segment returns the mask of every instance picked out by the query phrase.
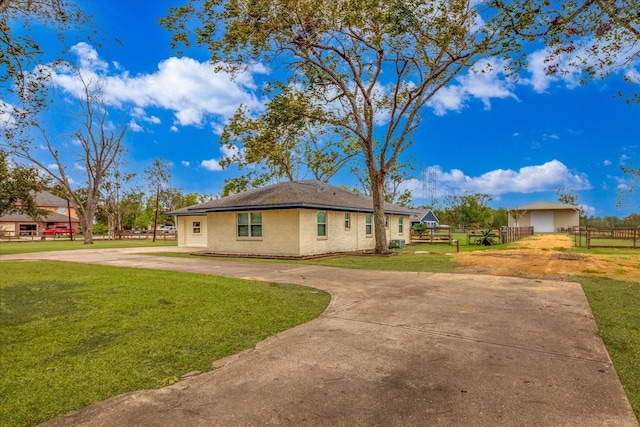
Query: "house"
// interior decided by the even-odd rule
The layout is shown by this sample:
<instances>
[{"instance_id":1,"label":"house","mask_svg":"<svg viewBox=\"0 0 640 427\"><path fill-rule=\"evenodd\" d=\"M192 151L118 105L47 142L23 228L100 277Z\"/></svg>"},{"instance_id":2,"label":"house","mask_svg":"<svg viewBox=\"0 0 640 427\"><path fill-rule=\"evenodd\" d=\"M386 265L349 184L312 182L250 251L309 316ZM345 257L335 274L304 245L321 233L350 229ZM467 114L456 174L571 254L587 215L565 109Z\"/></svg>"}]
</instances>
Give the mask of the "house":
<instances>
[{"instance_id":1,"label":"house","mask_svg":"<svg viewBox=\"0 0 640 427\"><path fill-rule=\"evenodd\" d=\"M202 247L213 253L243 255L298 257L332 253L368 250L375 248L372 199L323 182L313 180L280 183L169 212L176 217L179 246ZM410 240L410 210L385 202L386 230L388 240Z\"/></svg>"},{"instance_id":2,"label":"house","mask_svg":"<svg viewBox=\"0 0 640 427\"><path fill-rule=\"evenodd\" d=\"M439 221L434 212L430 209L425 210L416 210L412 211L410 222L412 227L421 223L425 225L430 228L439 227Z\"/></svg>"},{"instance_id":3,"label":"house","mask_svg":"<svg viewBox=\"0 0 640 427\"><path fill-rule=\"evenodd\" d=\"M530 226L534 227L534 233L550 233L570 229L575 226L579 226L580 212L580 207L561 203L542 201L541 201L509 209L508 225L511 227L521 227Z\"/></svg>"},{"instance_id":4,"label":"house","mask_svg":"<svg viewBox=\"0 0 640 427\"><path fill-rule=\"evenodd\" d=\"M71 227L77 232L79 221L75 207L63 199L45 191L41 191L34 194L36 204L39 209L48 212L35 220L26 214L16 213L11 214L0 217L0 235L10 236L14 237L23 236L39 235L46 229L58 225L68 225L71 221Z\"/></svg>"}]
</instances>

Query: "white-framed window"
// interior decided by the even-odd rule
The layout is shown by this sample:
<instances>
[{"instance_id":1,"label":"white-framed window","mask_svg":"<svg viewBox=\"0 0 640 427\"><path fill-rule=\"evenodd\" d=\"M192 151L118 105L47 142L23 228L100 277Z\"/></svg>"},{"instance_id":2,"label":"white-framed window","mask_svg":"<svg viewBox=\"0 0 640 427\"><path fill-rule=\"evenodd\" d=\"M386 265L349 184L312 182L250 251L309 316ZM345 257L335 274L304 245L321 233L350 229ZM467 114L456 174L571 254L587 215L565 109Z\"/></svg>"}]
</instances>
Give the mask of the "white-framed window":
<instances>
[{"instance_id":1,"label":"white-framed window","mask_svg":"<svg viewBox=\"0 0 640 427\"><path fill-rule=\"evenodd\" d=\"M365 223L365 233L367 236L371 236L373 234L372 231L372 214L366 214Z\"/></svg>"},{"instance_id":2,"label":"white-framed window","mask_svg":"<svg viewBox=\"0 0 640 427\"><path fill-rule=\"evenodd\" d=\"M388 229L389 229L389 215L385 215L385 228Z\"/></svg>"},{"instance_id":3,"label":"white-framed window","mask_svg":"<svg viewBox=\"0 0 640 427\"><path fill-rule=\"evenodd\" d=\"M192 234L200 234L201 232L201 221L193 221L192 224Z\"/></svg>"},{"instance_id":4,"label":"white-framed window","mask_svg":"<svg viewBox=\"0 0 640 427\"><path fill-rule=\"evenodd\" d=\"M344 212L344 226L345 230L349 230L350 228L350 213L346 212L345 214Z\"/></svg>"},{"instance_id":5,"label":"white-framed window","mask_svg":"<svg viewBox=\"0 0 640 427\"><path fill-rule=\"evenodd\" d=\"M398 232L399 234L403 234L403 230L404 222L403 224L404 217L400 216L399 218L398 216Z\"/></svg>"},{"instance_id":6,"label":"white-framed window","mask_svg":"<svg viewBox=\"0 0 640 427\"><path fill-rule=\"evenodd\" d=\"M318 211L317 214L317 236L320 237L327 237L327 216L326 211Z\"/></svg>"},{"instance_id":7,"label":"white-framed window","mask_svg":"<svg viewBox=\"0 0 640 427\"><path fill-rule=\"evenodd\" d=\"M237 214L237 237L262 237L262 212L241 212Z\"/></svg>"}]
</instances>

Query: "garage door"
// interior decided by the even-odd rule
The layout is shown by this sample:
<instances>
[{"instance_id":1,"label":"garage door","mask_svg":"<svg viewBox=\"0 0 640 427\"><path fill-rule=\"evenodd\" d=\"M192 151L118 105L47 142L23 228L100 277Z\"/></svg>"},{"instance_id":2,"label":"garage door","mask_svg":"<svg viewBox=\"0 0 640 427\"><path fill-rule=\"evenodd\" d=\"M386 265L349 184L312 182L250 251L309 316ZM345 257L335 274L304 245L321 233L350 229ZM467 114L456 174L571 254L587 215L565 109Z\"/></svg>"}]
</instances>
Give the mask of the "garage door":
<instances>
[{"instance_id":1,"label":"garage door","mask_svg":"<svg viewBox=\"0 0 640 427\"><path fill-rule=\"evenodd\" d=\"M537 212L531 212L531 224L534 228L534 233L542 233L555 232L554 219L555 216L553 211L541 211Z\"/></svg>"}]
</instances>

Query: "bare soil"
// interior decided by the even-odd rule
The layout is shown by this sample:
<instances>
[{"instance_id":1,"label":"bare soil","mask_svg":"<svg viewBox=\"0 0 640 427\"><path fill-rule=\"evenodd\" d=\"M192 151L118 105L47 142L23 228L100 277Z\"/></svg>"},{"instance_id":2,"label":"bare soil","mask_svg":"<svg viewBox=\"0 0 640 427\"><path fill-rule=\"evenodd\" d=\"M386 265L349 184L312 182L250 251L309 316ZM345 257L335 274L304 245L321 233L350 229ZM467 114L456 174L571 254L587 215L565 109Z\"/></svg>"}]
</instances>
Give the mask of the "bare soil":
<instances>
[{"instance_id":1,"label":"bare soil","mask_svg":"<svg viewBox=\"0 0 640 427\"><path fill-rule=\"evenodd\" d=\"M640 254L628 254L598 255L569 252L573 245L573 241L570 236L557 234L535 235L512 244L512 249L506 250L488 250L456 253L454 259L459 269L464 272L473 273L543 279L568 280L570 276L581 276L604 277L620 280L640 282Z\"/></svg>"}]
</instances>

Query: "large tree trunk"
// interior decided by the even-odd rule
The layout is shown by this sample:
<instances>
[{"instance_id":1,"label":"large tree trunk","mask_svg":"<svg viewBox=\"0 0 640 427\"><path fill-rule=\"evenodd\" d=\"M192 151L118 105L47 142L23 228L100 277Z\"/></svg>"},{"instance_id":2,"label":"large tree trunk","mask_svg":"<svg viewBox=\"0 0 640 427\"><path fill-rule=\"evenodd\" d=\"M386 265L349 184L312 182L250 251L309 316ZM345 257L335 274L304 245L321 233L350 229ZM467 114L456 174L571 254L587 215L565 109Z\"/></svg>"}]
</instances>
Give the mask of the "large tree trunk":
<instances>
[{"instance_id":1,"label":"large tree trunk","mask_svg":"<svg viewBox=\"0 0 640 427\"><path fill-rule=\"evenodd\" d=\"M371 186L373 202L373 215L374 225L375 247L375 254L385 254L389 253L388 241L387 238L385 224L384 201L384 175L381 171L371 175Z\"/></svg>"}]
</instances>

